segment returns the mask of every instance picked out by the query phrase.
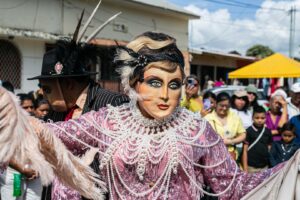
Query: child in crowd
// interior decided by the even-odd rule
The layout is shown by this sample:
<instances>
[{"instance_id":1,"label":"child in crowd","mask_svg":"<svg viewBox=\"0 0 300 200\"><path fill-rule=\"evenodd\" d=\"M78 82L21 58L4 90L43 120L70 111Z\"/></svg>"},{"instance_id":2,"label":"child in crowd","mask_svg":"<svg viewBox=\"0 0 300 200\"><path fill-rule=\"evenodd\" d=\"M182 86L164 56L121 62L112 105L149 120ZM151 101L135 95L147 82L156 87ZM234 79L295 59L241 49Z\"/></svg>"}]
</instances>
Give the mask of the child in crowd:
<instances>
[{"instance_id":1,"label":"child in crowd","mask_svg":"<svg viewBox=\"0 0 300 200\"><path fill-rule=\"evenodd\" d=\"M269 151L271 147L272 139L272 134L270 130L265 126L266 118L266 112L264 108L260 106L254 108L252 119L253 119L253 123L246 131L246 138L244 142L243 151L242 162L244 171L251 173L257 172L268 168L269 162Z\"/></svg>"},{"instance_id":2,"label":"child in crowd","mask_svg":"<svg viewBox=\"0 0 300 200\"><path fill-rule=\"evenodd\" d=\"M272 147L270 153L270 163L272 167L282 162L289 160L300 147L300 144L295 143L295 136L296 138L295 131L295 127L294 125L290 123L285 123L287 124L284 124L280 131L281 133L282 139L281 141L277 141L272 144Z\"/></svg>"},{"instance_id":3,"label":"child in crowd","mask_svg":"<svg viewBox=\"0 0 300 200\"><path fill-rule=\"evenodd\" d=\"M48 100L44 99L42 96L38 96L36 100L35 98L34 105L35 109L34 111L35 117L41 119L41 120L45 120L45 116L49 113L50 108L50 104L49 104Z\"/></svg>"}]
</instances>

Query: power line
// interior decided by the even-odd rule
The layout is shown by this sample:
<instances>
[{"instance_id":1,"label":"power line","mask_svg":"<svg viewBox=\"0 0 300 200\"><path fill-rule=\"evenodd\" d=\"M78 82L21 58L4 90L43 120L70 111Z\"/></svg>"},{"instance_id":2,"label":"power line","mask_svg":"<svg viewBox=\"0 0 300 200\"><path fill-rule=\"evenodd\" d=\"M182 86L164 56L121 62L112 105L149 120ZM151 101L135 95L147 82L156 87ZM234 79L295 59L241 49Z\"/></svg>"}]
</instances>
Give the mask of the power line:
<instances>
[{"instance_id":1,"label":"power line","mask_svg":"<svg viewBox=\"0 0 300 200\"><path fill-rule=\"evenodd\" d=\"M248 6L258 8L262 7L259 5L247 3L242 2L234 0L223 0L225 1L234 3L240 5Z\"/></svg>"},{"instance_id":2,"label":"power line","mask_svg":"<svg viewBox=\"0 0 300 200\"><path fill-rule=\"evenodd\" d=\"M202 0L205 1L212 3L226 5L228 6L239 7L251 9L260 9L276 11L287 12L287 10L283 9L276 8L270 7L271 8L263 7L262 7L258 5L253 4L245 3L240 2L231 0L232 1L228 0L226 1L228 2L224 2L219 0Z\"/></svg>"},{"instance_id":3,"label":"power line","mask_svg":"<svg viewBox=\"0 0 300 200\"><path fill-rule=\"evenodd\" d=\"M232 26L241 27L252 30L252 27L246 26L248 25L240 24L234 24L234 22L217 21L213 20L209 20L201 19L201 21L203 21L215 23L219 24L228 25ZM258 29L263 29L274 30L283 31L281 30L287 31L290 29L286 28L288 29L284 29L281 27L276 28L273 26L256 26L253 28ZM300 29L295 29L298 31L300 31Z\"/></svg>"},{"instance_id":4,"label":"power line","mask_svg":"<svg viewBox=\"0 0 300 200\"><path fill-rule=\"evenodd\" d=\"M221 34L215 35L209 39L205 42L203 44L211 43L212 41L216 41L220 40L220 37L224 37L223 36L228 34L226 34L230 29L230 28L233 24L234 22L231 23L227 25L229 26L226 26L223 30L222 32L221 30ZM244 15L244 13L246 9L243 9L239 14L238 16L241 16L243 13ZM192 27L192 23L191 21L191 25Z\"/></svg>"}]
</instances>

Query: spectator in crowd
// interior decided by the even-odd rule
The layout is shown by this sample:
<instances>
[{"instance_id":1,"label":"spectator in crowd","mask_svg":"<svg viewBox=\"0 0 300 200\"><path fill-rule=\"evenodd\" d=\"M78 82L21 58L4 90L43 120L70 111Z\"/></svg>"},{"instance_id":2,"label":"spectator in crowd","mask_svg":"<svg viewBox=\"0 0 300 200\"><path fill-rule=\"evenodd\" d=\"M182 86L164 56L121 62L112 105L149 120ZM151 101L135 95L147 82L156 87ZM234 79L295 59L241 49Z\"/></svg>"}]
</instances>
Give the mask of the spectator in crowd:
<instances>
[{"instance_id":1,"label":"spectator in crowd","mask_svg":"<svg viewBox=\"0 0 300 200\"><path fill-rule=\"evenodd\" d=\"M189 75L185 80L185 96L184 96L182 101L181 102L181 106L184 107L193 112L199 112L201 111L203 107L202 98L199 94L200 86L200 82L196 75Z\"/></svg>"},{"instance_id":2,"label":"spectator in crowd","mask_svg":"<svg viewBox=\"0 0 300 200\"><path fill-rule=\"evenodd\" d=\"M201 116L203 117L210 113L215 109L216 103L216 96L213 92L209 91L208 91L204 93L203 98L203 108L201 112Z\"/></svg>"},{"instance_id":3,"label":"spectator in crowd","mask_svg":"<svg viewBox=\"0 0 300 200\"><path fill-rule=\"evenodd\" d=\"M208 80L207 85L207 89L210 89L214 87L214 81L210 80Z\"/></svg>"},{"instance_id":4,"label":"spectator in crowd","mask_svg":"<svg viewBox=\"0 0 300 200\"><path fill-rule=\"evenodd\" d=\"M220 87L224 85L225 85L225 83L221 77L219 80L220 81L215 81L214 83L214 87Z\"/></svg>"},{"instance_id":5,"label":"spectator in crowd","mask_svg":"<svg viewBox=\"0 0 300 200\"><path fill-rule=\"evenodd\" d=\"M50 105L47 99L43 98L43 96L38 96L36 100L35 98L34 105L34 109L35 107L34 111L35 117L39 118L37 119L45 120L46 115L49 113L50 109Z\"/></svg>"},{"instance_id":6,"label":"spectator in crowd","mask_svg":"<svg viewBox=\"0 0 300 200\"><path fill-rule=\"evenodd\" d=\"M13 93L14 93L14 87L12 83L8 81L3 81L2 84L3 87L9 91Z\"/></svg>"},{"instance_id":7,"label":"spectator in crowd","mask_svg":"<svg viewBox=\"0 0 300 200\"><path fill-rule=\"evenodd\" d=\"M239 90L235 91L231 98L231 103L232 111L236 113L241 119L243 124L243 127L246 129L250 126L252 125L252 113L249 109L249 102L247 94L248 93L244 90ZM242 153L243 143L240 143L236 145L236 148L239 154L238 162L240 162Z\"/></svg>"},{"instance_id":8,"label":"spectator in crowd","mask_svg":"<svg viewBox=\"0 0 300 200\"><path fill-rule=\"evenodd\" d=\"M204 83L202 88L203 90L207 90L208 88L208 82L210 79L209 75L205 75L204 78Z\"/></svg>"},{"instance_id":9,"label":"spectator in crowd","mask_svg":"<svg viewBox=\"0 0 300 200\"><path fill-rule=\"evenodd\" d=\"M293 124L295 127L295 137L294 141L296 144L300 144L300 114L297 115L293 117L289 120L289 123Z\"/></svg>"},{"instance_id":10,"label":"spectator in crowd","mask_svg":"<svg viewBox=\"0 0 300 200\"><path fill-rule=\"evenodd\" d=\"M300 82L296 82L298 83L293 84L290 90L290 98L287 98L287 106L288 118L290 119L295 116L299 114L300 114Z\"/></svg>"},{"instance_id":11,"label":"spectator in crowd","mask_svg":"<svg viewBox=\"0 0 300 200\"><path fill-rule=\"evenodd\" d=\"M25 166L19 164L18 161L13 159L9 162L9 166L6 171L2 174L0 174L0 185L1 185L0 189L1 199L4 200L38 200L41 198L42 188L42 184L37 172L30 168L30 164ZM21 93L17 95L20 99L20 103L21 107L27 111L30 115L34 116L34 106L32 97L29 94ZM14 177L16 174L23 177L20 183L21 188L21 192L20 196L13 196L14 186Z\"/></svg>"},{"instance_id":12,"label":"spectator in crowd","mask_svg":"<svg viewBox=\"0 0 300 200\"><path fill-rule=\"evenodd\" d=\"M211 79L209 75L205 75L204 80L204 84L202 89L205 90L207 90L213 88L214 84L214 83Z\"/></svg>"},{"instance_id":13,"label":"spectator in crowd","mask_svg":"<svg viewBox=\"0 0 300 200\"><path fill-rule=\"evenodd\" d=\"M253 112L253 123L246 131L246 138L244 142L243 149L243 154L242 159L243 167L244 171L251 173L257 172L268 168L269 162L269 152L271 147L272 141L272 134L270 130L265 126L266 118L266 112L264 108L260 106L256 106Z\"/></svg>"},{"instance_id":14,"label":"spectator in crowd","mask_svg":"<svg viewBox=\"0 0 300 200\"><path fill-rule=\"evenodd\" d=\"M244 128L241 120L237 114L230 109L230 97L226 92L222 92L217 95L216 102L216 108L213 112L206 115L205 117L209 122L214 130L223 138L224 143L227 147L229 152L233 158L233 159L237 160L238 156L238 153L236 149L236 144L243 142L246 136L246 132Z\"/></svg>"},{"instance_id":15,"label":"spectator in crowd","mask_svg":"<svg viewBox=\"0 0 300 200\"><path fill-rule=\"evenodd\" d=\"M289 160L300 147L300 144L295 143L295 136L296 138L295 131L295 127L292 123L287 123L283 125L283 126L280 130L282 136L282 140L280 141L273 142L272 147L270 153L270 163L272 167L282 162Z\"/></svg>"},{"instance_id":16,"label":"spectator in crowd","mask_svg":"<svg viewBox=\"0 0 300 200\"><path fill-rule=\"evenodd\" d=\"M249 102L249 109L251 112L252 114L254 107L259 106L258 102L257 89L254 85L251 84L249 85L244 89L246 90Z\"/></svg>"},{"instance_id":17,"label":"spectator in crowd","mask_svg":"<svg viewBox=\"0 0 300 200\"><path fill-rule=\"evenodd\" d=\"M32 99L31 95L24 93L20 93L16 95L18 96L20 100L20 104L23 109L27 111L30 115L34 116L34 106L33 101L34 103L33 97Z\"/></svg>"},{"instance_id":18,"label":"spectator in crowd","mask_svg":"<svg viewBox=\"0 0 300 200\"><path fill-rule=\"evenodd\" d=\"M267 78L263 78L262 81L263 95L266 97L268 97L268 92L270 85L269 80Z\"/></svg>"},{"instance_id":19,"label":"spectator in crowd","mask_svg":"<svg viewBox=\"0 0 300 200\"><path fill-rule=\"evenodd\" d=\"M231 99L231 103L232 111L233 111L241 118L243 125L244 128L246 129L250 126L252 125L252 114L249 109L249 102L247 94L248 93L244 90L237 90L239 91L235 91Z\"/></svg>"},{"instance_id":20,"label":"spectator in crowd","mask_svg":"<svg viewBox=\"0 0 300 200\"><path fill-rule=\"evenodd\" d=\"M279 128L281 128L287 121L288 116L287 115L287 104L285 100L287 97L286 93L281 89L277 89L271 96L270 101L270 108L266 115L266 126L271 130L273 137L273 141L279 141L281 140L281 136L279 132Z\"/></svg>"}]
</instances>

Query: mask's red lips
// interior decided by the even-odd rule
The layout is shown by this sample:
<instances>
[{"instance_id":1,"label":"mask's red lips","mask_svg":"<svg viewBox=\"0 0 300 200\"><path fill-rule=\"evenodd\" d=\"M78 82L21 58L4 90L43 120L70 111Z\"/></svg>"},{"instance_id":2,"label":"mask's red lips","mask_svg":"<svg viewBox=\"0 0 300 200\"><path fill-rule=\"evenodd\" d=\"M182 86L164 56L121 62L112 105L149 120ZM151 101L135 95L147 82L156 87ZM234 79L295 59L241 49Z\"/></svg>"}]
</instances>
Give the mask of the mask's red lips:
<instances>
[{"instance_id":1,"label":"mask's red lips","mask_svg":"<svg viewBox=\"0 0 300 200\"><path fill-rule=\"evenodd\" d=\"M169 105L163 104L159 104L158 107L160 110L167 110L169 107Z\"/></svg>"}]
</instances>

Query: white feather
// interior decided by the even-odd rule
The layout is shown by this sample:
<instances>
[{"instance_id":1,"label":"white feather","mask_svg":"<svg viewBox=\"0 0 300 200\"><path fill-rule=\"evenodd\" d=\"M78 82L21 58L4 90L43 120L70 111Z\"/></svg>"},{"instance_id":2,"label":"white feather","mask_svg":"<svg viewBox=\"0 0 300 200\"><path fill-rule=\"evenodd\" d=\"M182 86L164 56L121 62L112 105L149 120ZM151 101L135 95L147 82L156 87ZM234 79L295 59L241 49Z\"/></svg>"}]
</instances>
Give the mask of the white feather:
<instances>
[{"instance_id":1,"label":"white feather","mask_svg":"<svg viewBox=\"0 0 300 200\"><path fill-rule=\"evenodd\" d=\"M54 178L54 174L65 184L80 192L84 196L91 199L96 199L100 200L104 199L103 192L106 191L104 182L100 181L97 176L89 167L84 165L80 160L69 152L64 145L47 126L36 119L27 115L25 111L20 107L17 98L11 93L7 92L4 88L0 87L0 159L0 163L8 163L11 158L14 158L19 164L24 165L30 163L32 168L38 172L41 178L43 184L49 184ZM95 187L95 182L101 187L99 188Z\"/></svg>"}]
</instances>

